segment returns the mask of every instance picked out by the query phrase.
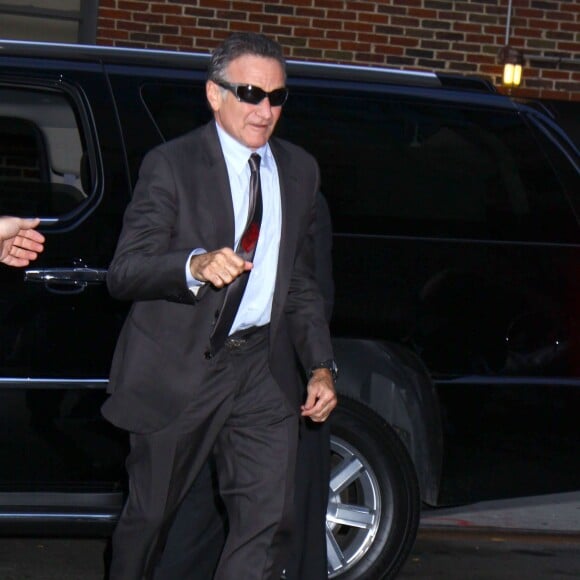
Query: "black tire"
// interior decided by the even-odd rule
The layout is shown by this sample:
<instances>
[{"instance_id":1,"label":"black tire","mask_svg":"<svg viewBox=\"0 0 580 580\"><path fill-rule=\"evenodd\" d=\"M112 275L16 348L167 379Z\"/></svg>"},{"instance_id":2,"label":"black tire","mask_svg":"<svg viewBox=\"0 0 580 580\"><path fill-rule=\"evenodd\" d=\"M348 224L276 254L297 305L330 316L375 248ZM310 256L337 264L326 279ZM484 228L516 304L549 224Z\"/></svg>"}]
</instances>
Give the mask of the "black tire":
<instances>
[{"instance_id":1,"label":"black tire","mask_svg":"<svg viewBox=\"0 0 580 580\"><path fill-rule=\"evenodd\" d=\"M406 560L415 542L420 517L421 501L416 472L407 450L395 432L384 420L360 403L341 396L339 405L331 417L332 468L327 518L327 537L329 577L344 580L382 580L394 578Z\"/></svg>"}]
</instances>

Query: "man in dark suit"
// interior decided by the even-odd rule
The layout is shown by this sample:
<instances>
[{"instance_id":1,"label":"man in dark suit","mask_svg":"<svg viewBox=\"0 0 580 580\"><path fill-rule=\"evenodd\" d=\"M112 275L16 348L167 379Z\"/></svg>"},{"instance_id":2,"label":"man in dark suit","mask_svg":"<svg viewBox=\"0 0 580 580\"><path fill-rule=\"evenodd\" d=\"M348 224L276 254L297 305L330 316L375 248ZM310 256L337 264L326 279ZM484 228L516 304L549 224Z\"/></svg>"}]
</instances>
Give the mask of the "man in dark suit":
<instances>
[{"instance_id":1,"label":"man in dark suit","mask_svg":"<svg viewBox=\"0 0 580 580\"><path fill-rule=\"evenodd\" d=\"M134 580L151 577L176 509L213 450L220 492L228 514L228 535L214 576L216 580L278 579L284 565L292 525L294 468L300 415L323 423L337 403L334 382L336 370L321 296L314 277L313 232L320 172L314 159L301 148L271 137L287 95L284 58L280 46L260 34L242 33L229 36L212 54L205 92L215 121L153 150L145 158L107 279L112 296L134 302L119 338L112 365L109 387L111 395L103 406L103 414L112 423L130 432L131 451L127 460L130 493L113 536L110 580ZM301 400L301 380L296 355L309 378L306 401Z\"/></svg>"},{"instance_id":2,"label":"man in dark suit","mask_svg":"<svg viewBox=\"0 0 580 580\"><path fill-rule=\"evenodd\" d=\"M330 469L330 431L328 423L316 423L306 419L301 422L297 456L295 498L295 522L290 553L285 565L285 580L325 580L327 576L326 524ZM154 576L154 580L207 580L213 576L227 533L227 515L220 497L214 461L210 459L200 473L180 506L169 532L167 542ZM326 318L330 322L334 301L334 285L332 271L332 227L329 209L323 194L318 194L315 226L314 230L315 274L323 298Z\"/></svg>"}]
</instances>

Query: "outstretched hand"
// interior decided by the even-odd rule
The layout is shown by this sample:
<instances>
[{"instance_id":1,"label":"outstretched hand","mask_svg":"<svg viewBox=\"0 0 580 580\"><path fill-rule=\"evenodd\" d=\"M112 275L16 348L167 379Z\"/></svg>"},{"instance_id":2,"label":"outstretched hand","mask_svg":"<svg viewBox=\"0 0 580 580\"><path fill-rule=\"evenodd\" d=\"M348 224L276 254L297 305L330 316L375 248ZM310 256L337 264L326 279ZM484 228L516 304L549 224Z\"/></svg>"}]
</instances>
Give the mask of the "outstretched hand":
<instances>
[{"instance_id":1,"label":"outstretched hand","mask_svg":"<svg viewBox=\"0 0 580 580\"><path fill-rule=\"evenodd\" d=\"M27 219L9 216L2 216L0 219L0 262L12 267L24 267L37 258L38 254L43 251L45 238L42 234L34 229L40 222L39 218Z\"/></svg>"}]
</instances>

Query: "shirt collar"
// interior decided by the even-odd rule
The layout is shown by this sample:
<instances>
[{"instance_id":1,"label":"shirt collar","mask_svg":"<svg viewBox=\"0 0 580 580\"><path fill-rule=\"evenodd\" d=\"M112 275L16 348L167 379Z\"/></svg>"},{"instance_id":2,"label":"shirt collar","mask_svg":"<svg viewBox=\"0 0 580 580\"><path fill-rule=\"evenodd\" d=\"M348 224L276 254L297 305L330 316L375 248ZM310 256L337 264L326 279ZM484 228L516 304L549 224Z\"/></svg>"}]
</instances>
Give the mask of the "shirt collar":
<instances>
[{"instance_id":1,"label":"shirt collar","mask_svg":"<svg viewBox=\"0 0 580 580\"><path fill-rule=\"evenodd\" d=\"M255 151L241 144L230 135L216 122L218 137L225 157L229 166L234 170L236 175L239 175L248 168L248 160L250 155ZM268 142L265 145L255 150L261 157L261 167L264 167L264 161L267 167L269 163L272 155Z\"/></svg>"}]
</instances>

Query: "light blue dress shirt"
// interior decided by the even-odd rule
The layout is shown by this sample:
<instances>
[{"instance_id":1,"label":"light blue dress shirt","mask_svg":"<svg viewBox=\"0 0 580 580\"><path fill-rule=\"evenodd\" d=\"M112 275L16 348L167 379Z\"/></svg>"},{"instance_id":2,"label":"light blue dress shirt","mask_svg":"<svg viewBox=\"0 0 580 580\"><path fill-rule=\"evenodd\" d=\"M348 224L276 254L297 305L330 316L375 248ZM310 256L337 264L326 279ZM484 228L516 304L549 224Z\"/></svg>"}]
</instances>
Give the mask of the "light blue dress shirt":
<instances>
[{"instance_id":1,"label":"light blue dress shirt","mask_svg":"<svg viewBox=\"0 0 580 580\"><path fill-rule=\"evenodd\" d=\"M281 232L281 209L280 186L276 164L268 143L267 144L255 151L261 156L260 172L263 208L261 227L251 272L241 303L229 334L254 326L269 324L276 276ZM226 163L232 196L235 222L235 238L232 242L232 248L236 248L246 226L248 215L250 170L248 160L253 151L238 142L217 125L218 135ZM208 249L195 248L186 263L186 280L189 288L195 292L202 284L191 276L189 265L190 257L204 252Z\"/></svg>"}]
</instances>

